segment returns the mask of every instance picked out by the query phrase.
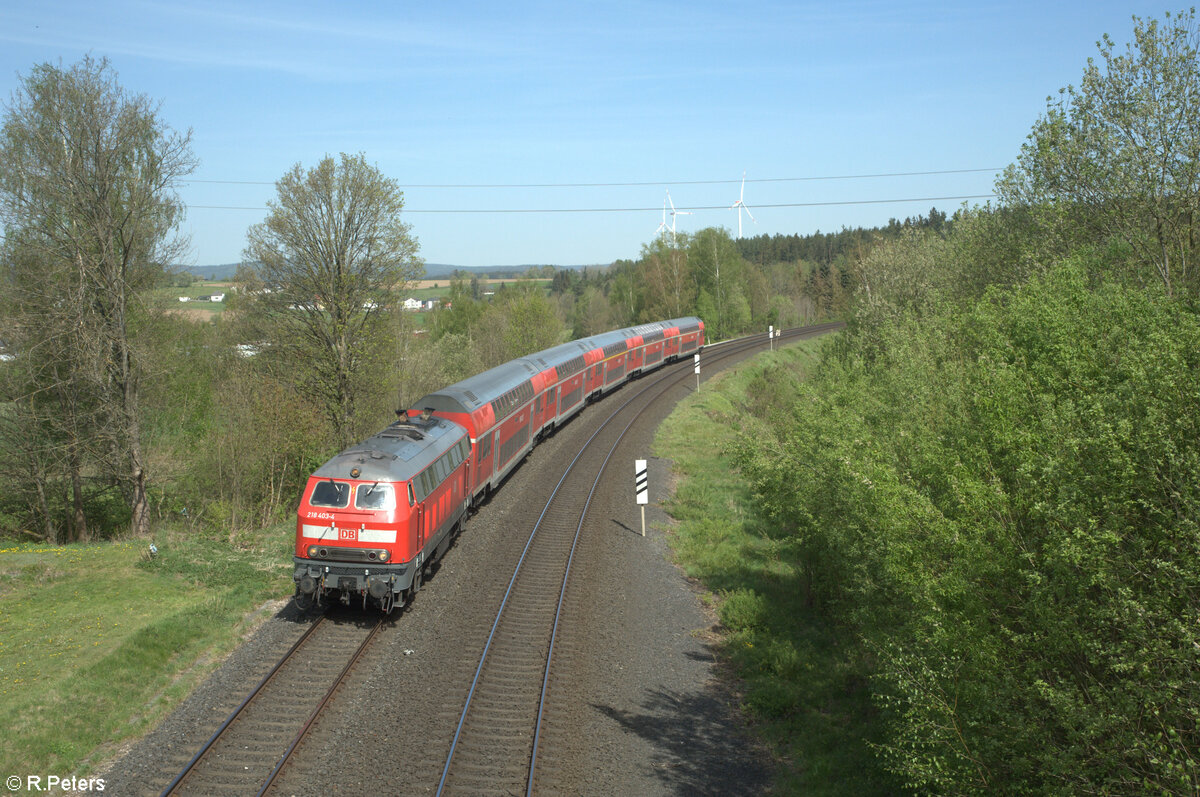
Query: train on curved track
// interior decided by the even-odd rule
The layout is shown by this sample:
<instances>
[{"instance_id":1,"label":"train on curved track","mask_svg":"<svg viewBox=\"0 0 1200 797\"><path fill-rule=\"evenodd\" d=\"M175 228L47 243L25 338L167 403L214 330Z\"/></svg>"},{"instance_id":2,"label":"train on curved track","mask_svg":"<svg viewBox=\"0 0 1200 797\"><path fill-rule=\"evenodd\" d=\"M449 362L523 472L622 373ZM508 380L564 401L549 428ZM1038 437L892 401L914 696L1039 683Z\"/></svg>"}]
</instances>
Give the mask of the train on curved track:
<instances>
[{"instance_id":1,"label":"train on curved track","mask_svg":"<svg viewBox=\"0 0 1200 797\"><path fill-rule=\"evenodd\" d=\"M642 373L700 351L705 342L703 321L692 316L601 333L516 359L423 397L413 408L398 411L398 420L364 441L335 455L309 477L299 504L294 555L296 598L301 606L361 599L364 609L370 601L386 613L407 603L420 589L425 568L443 557L473 507L487 498L538 441L575 415L587 404Z\"/></svg>"}]
</instances>

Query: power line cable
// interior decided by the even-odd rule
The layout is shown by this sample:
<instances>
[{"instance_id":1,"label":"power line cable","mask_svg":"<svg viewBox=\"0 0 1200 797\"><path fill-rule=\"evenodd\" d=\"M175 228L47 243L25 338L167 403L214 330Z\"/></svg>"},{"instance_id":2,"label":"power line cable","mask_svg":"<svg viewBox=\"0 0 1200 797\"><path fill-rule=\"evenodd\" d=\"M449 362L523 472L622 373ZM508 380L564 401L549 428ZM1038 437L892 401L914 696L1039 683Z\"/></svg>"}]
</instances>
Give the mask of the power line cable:
<instances>
[{"instance_id":1,"label":"power line cable","mask_svg":"<svg viewBox=\"0 0 1200 797\"><path fill-rule=\"evenodd\" d=\"M447 189L546 188L636 187L692 185L716 185L739 184L743 180L737 178L718 180L668 180L633 182L561 183L495 184L402 184L400 188ZM766 178L745 178L744 183L797 182L833 180L866 179L999 172L1001 167L963 169L845 175ZM181 182L186 184L275 185L275 181L257 181L193 179Z\"/></svg>"},{"instance_id":2,"label":"power line cable","mask_svg":"<svg viewBox=\"0 0 1200 797\"><path fill-rule=\"evenodd\" d=\"M401 212L412 214L502 214L579 213L659 212L661 207L567 208L421 209L406 208ZM995 198L994 194L857 200L794 203L768 203L751 205L753 209L823 207L836 206L898 203L960 201ZM204 205L187 205L187 208L259 211L267 211L267 207ZM719 205L715 206L678 206L677 211L699 211L730 210L730 206Z\"/></svg>"}]
</instances>

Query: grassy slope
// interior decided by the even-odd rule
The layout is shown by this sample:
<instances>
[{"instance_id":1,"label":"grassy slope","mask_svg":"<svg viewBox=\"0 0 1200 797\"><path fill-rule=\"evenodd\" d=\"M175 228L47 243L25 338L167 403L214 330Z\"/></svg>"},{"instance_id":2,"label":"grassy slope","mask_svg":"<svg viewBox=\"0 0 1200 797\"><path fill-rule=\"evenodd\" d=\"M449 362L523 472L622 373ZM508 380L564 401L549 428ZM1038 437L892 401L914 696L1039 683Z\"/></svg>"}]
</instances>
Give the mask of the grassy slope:
<instances>
[{"instance_id":1,"label":"grassy slope","mask_svg":"<svg viewBox=\"0 0 1200 797\"><path fill-rule=\"evenodd\" d=\"M768 369L783 368L800 375L814 363L824 338L763 355L706 383L700 392L683 401L660 430L655 453L673 460L679 482L669 509L677 521L672 541L679 563L712 592L724 630L721 652L742 679L745 707L762 737L772 746L780 763L777 787L781 793L810 795L893 794L899 790L876 763L869 747L877 729L858 663L840 646L838 636L807 608L785 536L756 517L752 495L736 474L728 455L749 405L748 386Z\"/></svg>"},{"instance_id":2,"label":"grassy slope","mask_svg":"<svg viewBox=\"0 0 1200 797\"><path fill-rule=\"evenodd\" d=\"M160 555L150 562L145 541L56 547L23 543L0 548L0 599L5 607L0 617L0 716L7 717L5 733L0 736L0 772L85 774L88 768L115 750L121 742L144 732L186 695L236 643L251 621L255 609L270 599L286 596L291 588L287 551L293 525L285 522L236 548L180 532L159 534Z\"/></svg>"}]
</instances>

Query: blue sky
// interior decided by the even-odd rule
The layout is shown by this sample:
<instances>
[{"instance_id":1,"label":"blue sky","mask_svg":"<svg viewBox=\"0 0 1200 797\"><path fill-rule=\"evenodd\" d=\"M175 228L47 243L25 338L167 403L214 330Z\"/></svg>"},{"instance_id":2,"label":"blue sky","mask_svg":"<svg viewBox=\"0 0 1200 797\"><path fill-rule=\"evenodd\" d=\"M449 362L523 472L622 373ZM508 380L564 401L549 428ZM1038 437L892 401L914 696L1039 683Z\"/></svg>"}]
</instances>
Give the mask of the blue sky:
<instances>
[{"instance_id":1,"label":"blue sky","mask_svg":"<svg viewBox=\"0 0 1200 797\"><path fill-rule=\"evenodd\" d=\"M933 198L991 194L994 171L1012 162L1050 94L1078 80L1104 32L1123 46L1132 33L1132 15L1161 18L1169 6L1140 2L790 2L331 3L299 2L75 2L0 0L0 99L7 103L19 80L37 62L73 63L87 53L109 57L123 86L161 101L161 117L176 130L191 130L199 167L180 194L189 207L183 231L191 236L191 264L207 265L240 261L248 226L262 220L276 180L296 162L310 167L327 154L359 152L404 187L408 220L426 261L459 265L590 264L635 257L656 232L668 188L678 209L696 209L676 222L680 231L738 224L732 205L745 171L745 201L757 220L744 234L805 233L868 225L962 204Z\"/></svg>"}]
</instances>

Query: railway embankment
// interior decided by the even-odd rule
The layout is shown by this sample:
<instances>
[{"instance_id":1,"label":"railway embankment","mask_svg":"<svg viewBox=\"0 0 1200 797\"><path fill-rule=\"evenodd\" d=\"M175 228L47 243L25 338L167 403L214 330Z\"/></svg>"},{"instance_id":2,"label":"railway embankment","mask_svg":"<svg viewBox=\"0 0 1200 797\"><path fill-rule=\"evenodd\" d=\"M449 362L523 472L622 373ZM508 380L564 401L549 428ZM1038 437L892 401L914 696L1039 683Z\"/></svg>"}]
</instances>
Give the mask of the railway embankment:
<instances>
[{"instance_id":1,"label":"railway embankment","mask_svg":"<svg viewBox=\"0 0 1200 797\"><path fill-rule=\"evenodd\" d=\"M292 589L290 561L286 557L295 526L287 522L232 541L205 537L184 526L161 529L155 538L63 546L9 543L0 548L0 697L0 712L6 719L5 733L0 736L0 772L21 778L69 774L85 776L159 721L196 687L258 623L274 614Z\"/></svg>"},{"instance_id":2,"label":"railway embankment","mask_svg":"<svg viewBox=\"0 0 1200 797\"><path fill-rule=\"evenodd\" d=\"M667 508L674 521L670 536L675 559L689 577L697 581L714 616L713 645L734 684L749 724L779 764L776 787L779 792L813 795L897 793L899 786L884 773L870 746L878 735L876 715L855 657L856 646L845 644L808 606L787 533L762 521L754 496L732 462L740 435L785 408L830 335L757 356L710 379L701 391L684 400L658 430L655 455L674 461L675 493Z\"/></svg>"}]
</instances>

